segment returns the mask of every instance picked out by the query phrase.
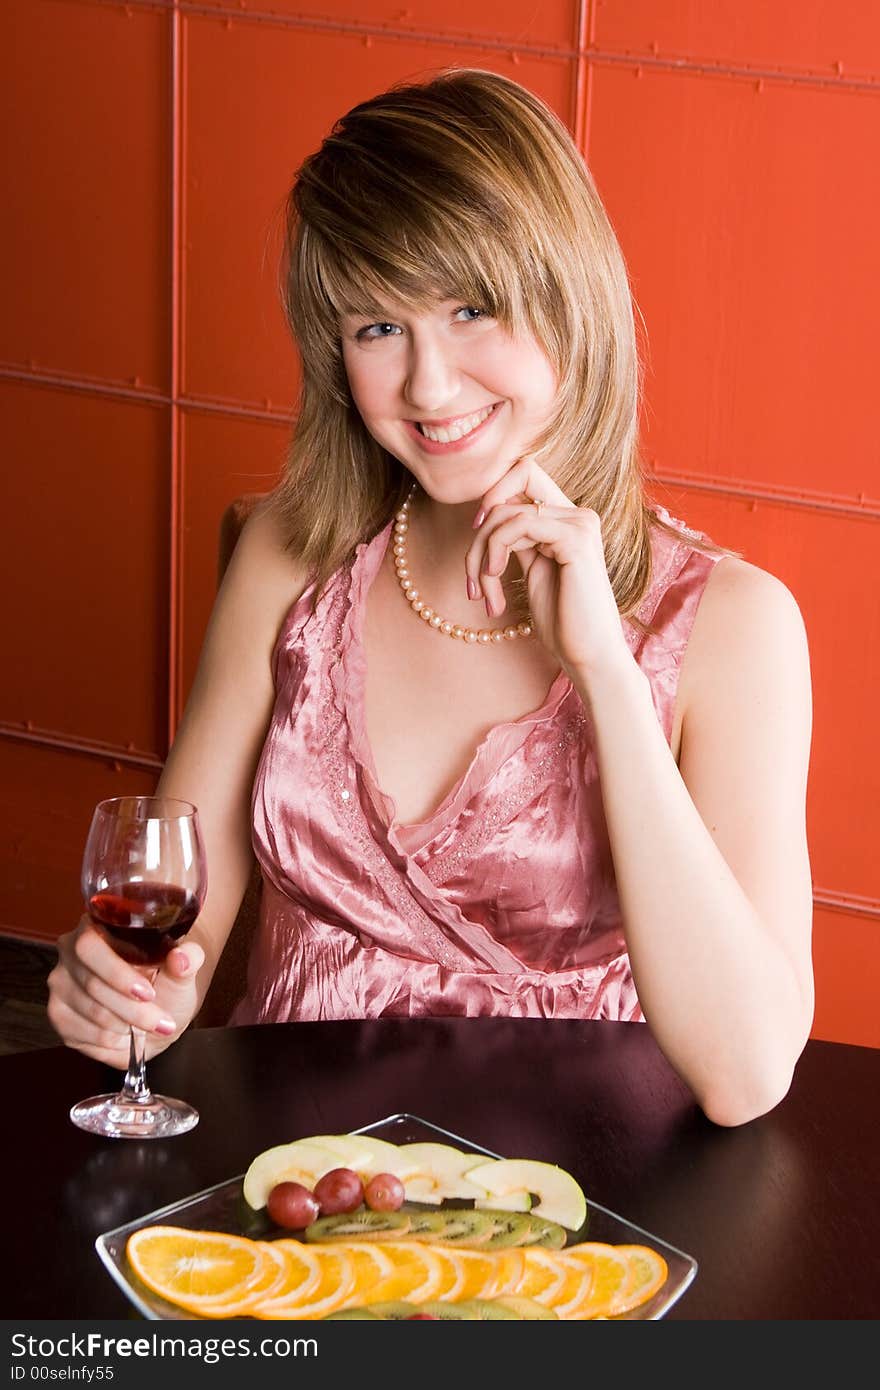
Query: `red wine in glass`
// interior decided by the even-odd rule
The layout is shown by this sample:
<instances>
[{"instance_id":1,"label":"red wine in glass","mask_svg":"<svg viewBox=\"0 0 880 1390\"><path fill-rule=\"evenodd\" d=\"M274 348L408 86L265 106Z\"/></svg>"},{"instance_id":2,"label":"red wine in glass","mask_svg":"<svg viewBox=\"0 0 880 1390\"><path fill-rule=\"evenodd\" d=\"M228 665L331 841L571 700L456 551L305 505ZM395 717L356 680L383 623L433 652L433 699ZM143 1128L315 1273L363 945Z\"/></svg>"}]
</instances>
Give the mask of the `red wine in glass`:
<instances>
[{"instance_id":1,"label":"red wine in glass","mask_svg":"<svg viewBox=\"0 0 880 1390\"><path fill-rule=\"evenodd\" d=\"M124 883L93 894L88 903L88 912L92 921L109 941L118 955L129 964L154 966L161 964L178 939L186 934L195 921L200 909L199 901L193 893L172 884L146 881Z\"/></svg>"},{"instance_id":2,"label":"red wine in glass","mask_svg":"<svg viewBox=\"0 0 880 1390\"><path fill-rule=\"evenodd\" d=\"M170 950L190 930L198 915L206 893L207 871L197 808L190 803L159 795L110 798L95 807L83 856L81 886L90 919L119 957L153 980ZM90 1097L71 1107L70 1118L79 1128L110 1138L165 1138L188 1131L198 1122L198 1112L187 1102L152 1092L146 1079L144 1034L140 1028L131 1027L129 1067L120 1091Z\"/></svg>"}]
</instances>

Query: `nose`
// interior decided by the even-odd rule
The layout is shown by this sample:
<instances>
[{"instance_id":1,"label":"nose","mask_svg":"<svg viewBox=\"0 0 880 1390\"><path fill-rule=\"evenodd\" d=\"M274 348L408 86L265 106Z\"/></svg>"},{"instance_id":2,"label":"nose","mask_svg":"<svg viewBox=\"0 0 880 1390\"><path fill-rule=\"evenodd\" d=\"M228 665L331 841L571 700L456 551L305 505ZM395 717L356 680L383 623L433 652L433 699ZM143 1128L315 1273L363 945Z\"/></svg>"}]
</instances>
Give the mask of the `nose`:
<instances>
[{"instance_id":1,"label":"nose","mask_svg":"<svg viewBox=\"0 0 880 1390\"><path fill-rule=\"evenodd\" d=\"M425 415L434 414L454 401L459 389L459 373L450 347L441 336L428 332L418 332L411 335L404 393L408 404L415 410Z\"/></svg>"}]
</instances>

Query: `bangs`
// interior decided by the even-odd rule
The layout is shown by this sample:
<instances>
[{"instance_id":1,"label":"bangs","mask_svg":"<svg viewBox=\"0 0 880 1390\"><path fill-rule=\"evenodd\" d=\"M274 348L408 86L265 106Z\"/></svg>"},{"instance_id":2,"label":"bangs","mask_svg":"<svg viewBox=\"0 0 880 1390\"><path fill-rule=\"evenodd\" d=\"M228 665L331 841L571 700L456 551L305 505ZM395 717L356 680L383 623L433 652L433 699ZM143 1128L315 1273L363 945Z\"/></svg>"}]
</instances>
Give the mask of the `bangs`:
<instances>
[{"instance_id":1,"label":"bangs","mask_svg":"<svg viewBox=\"0 0 880 1390\"><path fill-rule=\"evenodd\" d=\"M300 294L307 288L312 313L329 314L336 321L345 313L374 315L391 301L420 312L439 300L456 299L483 309L514 332L527 326L523 287L545 278L540 235L518 185L490 174L485 155L462 146L462 135L428 127L422 122L352 122L348 131L336 133L302 166L293 195L291 238L297 243Z\"/></svg>"},{"instance_id":2,"label":"bangs","mask_svg":"<svg viewBox=\"0 0 880 1390\"><path fill-rule=\"evenodd\" d=\"M376 318L388 313L389 305L399 304L419 314L438 302L455 301L482 309L514 332L525 327L523 299L519 289L525 273L514 257L506 254L494 237L449 237L437 218L429 240L397 218L387 229L371 224L371 247L351 237L330 239L313 228L307 238L305 277L314 300L312 308L320 313L319 300L335 321L348 314Z\"/></svg>"}]
</instances>

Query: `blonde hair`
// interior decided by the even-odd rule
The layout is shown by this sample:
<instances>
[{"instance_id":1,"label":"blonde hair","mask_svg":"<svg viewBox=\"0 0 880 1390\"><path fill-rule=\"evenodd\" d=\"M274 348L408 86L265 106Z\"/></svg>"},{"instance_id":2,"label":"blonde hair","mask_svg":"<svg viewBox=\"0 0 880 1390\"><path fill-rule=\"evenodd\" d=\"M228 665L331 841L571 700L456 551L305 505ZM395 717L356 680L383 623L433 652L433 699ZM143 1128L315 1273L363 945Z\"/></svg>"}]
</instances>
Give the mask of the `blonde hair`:
<instances>
[{"instance_id":1,"label":"blonde hair","mask_svg":"<svg viewBox=\"0 0 880 1390\"><path fill-rule=\"evenodd\" d=\"M574 504L594 508L601 520L608 574L621 614L633 614L651 580L649 526L656 523L646 505L637 439L640 375L632 298L622 252L588 169L566 128L540 100L518 84L488 71L452 68L423 83L399 86L353 108L300 168L286 208L288 233L281 286L285 312L302 360L301 397L284 476L275 496L290 543L320 587L361 541L381 529L404 498L412 479L401 463L374 440L362 423L349 391L341 353L339 320L344 313L376 314L389 299L419 309L453 297L488 312L513 333L531 332L556 368L559 385L556 415L531 450Z\"/></svg>"}]
</instances>

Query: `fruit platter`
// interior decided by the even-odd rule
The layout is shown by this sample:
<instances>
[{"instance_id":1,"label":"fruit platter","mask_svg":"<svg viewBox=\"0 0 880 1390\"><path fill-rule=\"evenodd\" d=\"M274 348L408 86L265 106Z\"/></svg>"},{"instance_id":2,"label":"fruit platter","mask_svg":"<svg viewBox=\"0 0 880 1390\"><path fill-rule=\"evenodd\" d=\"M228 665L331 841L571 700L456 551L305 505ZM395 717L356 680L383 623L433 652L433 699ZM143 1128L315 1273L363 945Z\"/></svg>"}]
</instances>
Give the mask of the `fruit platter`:
<instances>
[{"instance_id":1,"label":"fruit platter","mask_svg":"<svg viewBox=\"0 0 880 1390\"><path fill-rule=\"evenodd\" d=\"M395 1115L350 1133L302 1136L256 1154L244 1174L97 1237L96 1253L137 1310L148 1319L385 1320L616 1320L661 1318L685 1291L698 1269L693 1258L589 1199L576 1176L553 1164L532 1158L504 1158L412 1115Z\"/></svg>"}]
</instances>

